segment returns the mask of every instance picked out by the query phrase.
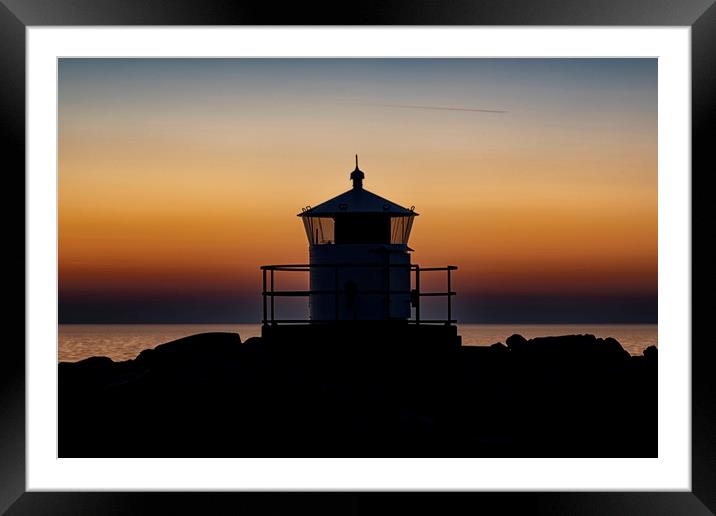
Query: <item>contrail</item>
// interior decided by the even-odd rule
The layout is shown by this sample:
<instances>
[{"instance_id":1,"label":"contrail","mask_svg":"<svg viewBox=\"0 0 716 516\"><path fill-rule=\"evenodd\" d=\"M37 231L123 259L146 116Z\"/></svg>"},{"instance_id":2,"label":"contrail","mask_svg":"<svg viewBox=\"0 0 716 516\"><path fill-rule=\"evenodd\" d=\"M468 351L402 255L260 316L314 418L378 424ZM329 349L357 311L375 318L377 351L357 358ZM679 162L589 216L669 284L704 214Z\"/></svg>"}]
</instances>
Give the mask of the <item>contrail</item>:
<instances>
[{"instance_id":1,"label":"contrail","mask_svg":"<svg viewBox=\"0 0 716 516\"><path fill-rule=\"evenodd\" d=\"M455 107L437 106L415 105L391 104L369 104L375 106L396 108L415 109L433 110L456 111L476 112L491 113L508 113L508 111L504 110L485 109L471 108Z\"/></svg>"}]
</instances>

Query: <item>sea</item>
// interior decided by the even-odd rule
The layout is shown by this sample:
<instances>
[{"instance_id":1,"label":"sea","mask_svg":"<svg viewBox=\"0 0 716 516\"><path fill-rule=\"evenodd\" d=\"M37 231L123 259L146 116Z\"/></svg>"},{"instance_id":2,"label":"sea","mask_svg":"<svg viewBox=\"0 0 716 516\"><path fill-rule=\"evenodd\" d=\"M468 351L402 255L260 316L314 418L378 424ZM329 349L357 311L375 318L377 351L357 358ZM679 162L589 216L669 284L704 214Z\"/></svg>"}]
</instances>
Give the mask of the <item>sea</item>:
<instances>
[{"instance_id":1,"label":"sea","mask_svg":"<svg viewBox=\"0 0 716 516\"><path fill-rule=\"evenodd\" d=\"M63 362L73 362L94 356L106 356L116 361L122 361L135 358L141 351L182 337L205 332L231 332L238 333L242 341L260 335L261 324L64 324L59 326L58 361ZM546 336L581 334L591 334L602 338L613 337L633 356L642 354L643 350L652 345L658 345L657 325L630 325L626 324L612 325L528 325L458 324L458 332L462 337L463 345L474 346L487 346L499 342L503 343L511 334L519 334L527 338Z\"/></svg>"}]
</instances>

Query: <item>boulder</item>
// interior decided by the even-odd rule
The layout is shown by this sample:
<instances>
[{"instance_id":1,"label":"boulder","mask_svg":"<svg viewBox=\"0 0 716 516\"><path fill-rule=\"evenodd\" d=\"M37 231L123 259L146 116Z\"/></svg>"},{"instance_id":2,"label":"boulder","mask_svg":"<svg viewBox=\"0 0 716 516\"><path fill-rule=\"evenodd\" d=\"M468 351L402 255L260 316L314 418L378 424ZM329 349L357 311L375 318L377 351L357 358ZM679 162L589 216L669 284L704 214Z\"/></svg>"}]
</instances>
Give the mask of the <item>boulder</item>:
<instances>
[{"instance_id":1,"label":"boulder","mask_svg":"<svg viewBox=\"0 0 716 516\"><path fill-rule=\"evenodd\" d=\"M500 353L509 351L509 349L507 346L500 342L493 344L489 347L492 351Z\"/></svg>"},{"instance_id":2,"label":"boulder","mask_svg":"<svg viewBox=\"0 0 716 516\"><path fill-rule=\"evenodd\" d=\"M658 350L656 346L652 345L643 350L643 354L644 358L649 362L656 362L658 359Z\"/></svg>"},{"instance_id":3,"label":"boulder","mask_svg":"<svg viewBox=\"0 0 716 516\"><path fill-rule=\"evenodd\" d=\"M506 343L508 348L513 351L519 351L524 350L526 346L528 341L522 336L518 334L514 334L506 339Z\"/></svg>"}]
</instances>

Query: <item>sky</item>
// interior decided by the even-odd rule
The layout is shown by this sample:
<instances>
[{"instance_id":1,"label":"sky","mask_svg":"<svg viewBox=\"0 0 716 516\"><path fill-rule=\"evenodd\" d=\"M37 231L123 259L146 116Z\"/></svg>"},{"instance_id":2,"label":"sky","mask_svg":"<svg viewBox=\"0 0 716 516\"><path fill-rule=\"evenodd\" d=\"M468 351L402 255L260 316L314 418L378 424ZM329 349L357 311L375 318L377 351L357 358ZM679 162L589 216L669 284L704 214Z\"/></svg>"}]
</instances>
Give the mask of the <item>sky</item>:
<instances>
[{"instance_id":1,"label":"sky","mask_svg":"<svg viewBox=\"0 0 716 516\"><path fill-rule=\"evenodd\" d=\"M365 175L364 188L418 212L411 235L412 261L423 266L454 265L455 313L459 321L494 323L657 322L657 59L75 59L59 60L59 168L58 172L59 312L60 323L147 322L258 322L261 315L260 264L308 262L308 243L297 212L348 190L356 152ZM305 300L276 307L284 317L305 312ZM302 283L297 277L281 286Z\"/></svg>"}]
</instances>

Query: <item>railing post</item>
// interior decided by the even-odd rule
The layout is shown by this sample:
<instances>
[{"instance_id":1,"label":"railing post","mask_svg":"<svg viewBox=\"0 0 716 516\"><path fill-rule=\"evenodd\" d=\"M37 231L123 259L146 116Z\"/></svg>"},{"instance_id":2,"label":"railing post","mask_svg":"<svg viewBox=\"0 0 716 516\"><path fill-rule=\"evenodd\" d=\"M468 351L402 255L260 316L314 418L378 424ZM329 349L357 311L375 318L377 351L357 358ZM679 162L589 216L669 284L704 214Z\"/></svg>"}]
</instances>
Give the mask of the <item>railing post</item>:
<instances>
[{"instance_id":1,"label":"railing post","mask_svg":"<svg viewBox=\"0 0 716 516\"><path fill-rule=\"evenodd\" d=\"M267 305L266 294L267 280L266 269L262 267L263 286L262 290L263 308L263 324L267 324Z\"/></svg>"},{"instance_id":2,"label":"railing post","mask_svg":"<svg viewBox=\"0 0 716 516\"><path fill-rule=\"evenodd\" d=\"M451 297L452 299L451 290L451 269L448 265L447 272L447 290L448 294L447 297L448 301L447 306L447 324L450 325L452 320L451 313Z\"/></svg>"},{"instance_id":3,"label":"railing post","mask_svg":"<svg viewBox=\"0 0 716 516\"><path fill-rule=\"evenodd\" d=\"M391 308L390 303L391 303L390 284L391 271L390 262L390 256L386 251L386 262L384 265L386 273L385 290L385 299L384 303L386 311L386 319L390 319L391 314L390 312Z\"/></svg>"},{"instance_id":4,"label":"railing post","mask_svg":"<svg viewBox=\"0 0 716 516\"><path fill-rule=\"evenodd\" d=\"M420 269L419 265L416 265L416 283L415 281L416 289L416 324L419 325L420 323Z\"/></svg>"},{"instance_id":5,"label":"railing post","mask_svg":"<svg viewBox=\"0 0 716 516\"><path fill-rule=\"evenodd\" d=\"M271 269L270 279L271 287L271 302L270 300L271 306L271 325L275 324L275 307L274 284L274 269Z\"/></svg>"},{"instance_id":6,"label":"railing post","mask_svg":"<svg viewBox=\"0 0 716 516\"><path fill-rule=\"evenodd\" d=\"M338 282L338 267L334 265L334 288L335 310L335 321L339 321L339 305Z\"/></svg>"}]
</instances>

